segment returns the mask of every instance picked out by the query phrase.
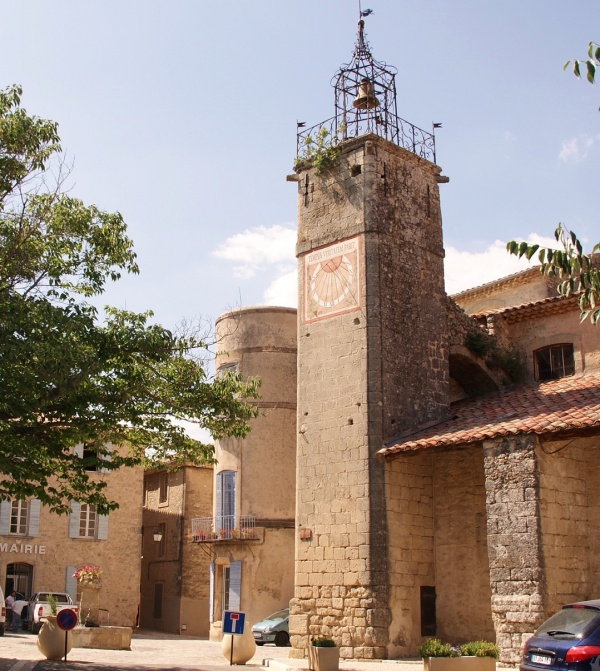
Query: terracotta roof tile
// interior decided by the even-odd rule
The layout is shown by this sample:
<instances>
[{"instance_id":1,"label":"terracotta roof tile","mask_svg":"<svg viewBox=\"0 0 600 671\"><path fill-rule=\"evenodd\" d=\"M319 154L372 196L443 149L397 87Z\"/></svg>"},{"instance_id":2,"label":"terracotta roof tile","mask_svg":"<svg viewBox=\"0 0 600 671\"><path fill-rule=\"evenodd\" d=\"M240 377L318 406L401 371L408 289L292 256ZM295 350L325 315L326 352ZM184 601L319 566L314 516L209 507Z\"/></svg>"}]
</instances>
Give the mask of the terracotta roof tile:
<instances>
[{"instance_id":1,"label":"terracotta roof tile","mask_svg":"<svg viewBox=\"0 0 600 671\"><path fill-rule=\"evenodd\" d=\"M545 316L549 314L557 314L576 309L578 309L578 293L574 293L569 296L559 295L513 306L499 308L482 312L472 315L473 319L481 319L485 317L498 314L504 316L508 323L512 323L535 317Z\"/></svg>"},{"instance_id":2,"label":"terracotta roof tile","mask_svg":"<svg viewBox=\"0 0 600 671\"><path fill-rule=\"evenodd\" d=\"M379 451L379 455L388 458L405 452L438 447L477 443L487 439L522 434L557 434L569 431L600 428L600 375L571 376L526 387L520 387L454 403L450 407L452 418L414 434L396 439Z\"/></svg>"}]
</instances>

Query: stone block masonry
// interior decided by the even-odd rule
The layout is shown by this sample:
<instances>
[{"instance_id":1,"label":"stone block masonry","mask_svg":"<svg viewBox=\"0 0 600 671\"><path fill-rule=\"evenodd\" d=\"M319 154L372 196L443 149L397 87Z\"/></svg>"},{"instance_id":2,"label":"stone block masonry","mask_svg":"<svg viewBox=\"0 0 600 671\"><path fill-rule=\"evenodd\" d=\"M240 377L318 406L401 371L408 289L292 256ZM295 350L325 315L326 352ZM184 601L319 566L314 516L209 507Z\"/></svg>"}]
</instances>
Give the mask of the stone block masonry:
<instances>
[{"instance_id":1,"label":"stone block masonry","mask_svg":"<svg viewBox=\"0 0 600 671\"><path fill-rule=\"evenodd\" d=\"M390 623L385 478L384 464L374 456L386 439L445 416L448 387L446 328L446 300L443 284L441 222L437 181L440 168L377 137L368 135L343 143L341 158L320 176L310 169L301 173L298 213L299 302L298 365L297 525L312 532L309 537L296 541L296 588L291 621L292 645L301 655L311 636L333 635L343 657L374 659L388 657Z\"/></svg>"}]
</instances>

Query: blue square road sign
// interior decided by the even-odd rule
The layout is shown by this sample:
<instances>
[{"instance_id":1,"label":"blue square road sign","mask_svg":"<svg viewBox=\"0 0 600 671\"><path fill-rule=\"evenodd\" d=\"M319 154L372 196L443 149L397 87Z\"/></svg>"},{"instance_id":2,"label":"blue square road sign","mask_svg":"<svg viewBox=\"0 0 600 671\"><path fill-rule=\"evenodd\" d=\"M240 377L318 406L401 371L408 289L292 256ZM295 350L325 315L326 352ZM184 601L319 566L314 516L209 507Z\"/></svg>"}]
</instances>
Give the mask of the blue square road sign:
<instances>
[{"instance_id":1,"label":"blue square road sign","mask_svg":"<svg viewBox=\"0 0 600 671\"><path fill-rule=\"evenodd\" d=\"M224 611L223 616L223 621L222 630L224 634L242 635L244 630L245 617L245 613L232 611Z\"/></svg>"}]
</instances>

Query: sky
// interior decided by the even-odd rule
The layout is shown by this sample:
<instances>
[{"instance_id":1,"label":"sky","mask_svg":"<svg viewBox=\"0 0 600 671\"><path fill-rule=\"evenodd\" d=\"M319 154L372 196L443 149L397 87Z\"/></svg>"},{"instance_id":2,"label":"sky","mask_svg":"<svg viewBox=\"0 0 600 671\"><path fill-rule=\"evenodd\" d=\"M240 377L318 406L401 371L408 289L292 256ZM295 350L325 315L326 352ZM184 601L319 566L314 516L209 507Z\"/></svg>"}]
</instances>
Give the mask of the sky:
<instances>
[{"instance_id":1,"label":"sky","mask_svg":"<svg viewBox=\"0 0 600 671\"><path fill-rule=\"evenodd\" d=\"M296 151L296 121L316 124L334 115L333 75L352 58L359 13L358 0L213 0L85 0L0 0L4 28L0 46L0 86L23 85L23 105L29 113L57 121L68 163L72 163L70 194L107 211L121 211L134 241L141 272L110 287L101 302L136 311L153 310L155 320L172 329L183 320L210 323L226 310L255 304L296 305L295 248L296 184L288 182ZM585 58L589 41L600 41L600 1L504 0L362 0L362 9L372 8L364 29L374 58L397 68L398 115L429 132L434 121L443 125L436 133L437 161L451 181L440 186L446 257L446 288L451 294L522 269L504 250L509 239L550 240L559 221L576 232L589 247L600 239L598 216L598 176L600 172L600 90L562 70L568 58Z\"/></svg>"}]
</instances>

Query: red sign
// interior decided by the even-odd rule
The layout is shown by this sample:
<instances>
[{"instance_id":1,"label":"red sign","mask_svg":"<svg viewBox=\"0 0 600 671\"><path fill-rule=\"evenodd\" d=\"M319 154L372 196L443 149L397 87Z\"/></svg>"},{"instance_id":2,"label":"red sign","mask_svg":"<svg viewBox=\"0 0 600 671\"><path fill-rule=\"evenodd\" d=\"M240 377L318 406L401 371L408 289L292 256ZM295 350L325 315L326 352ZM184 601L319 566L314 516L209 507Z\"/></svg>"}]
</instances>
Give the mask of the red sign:
<instances>
[{"instance_id":1,"label":"red sign","mask_svg":"<svg viewBox=\"0 0 600 671\"><path fill-rule=\"evenodd\" d=\"M78 616L76 611L70 608L66 608L59 611L56 617L56 622L59 628L66 631L73 629L77 624Z\"/></svg>"}]
</instances>

